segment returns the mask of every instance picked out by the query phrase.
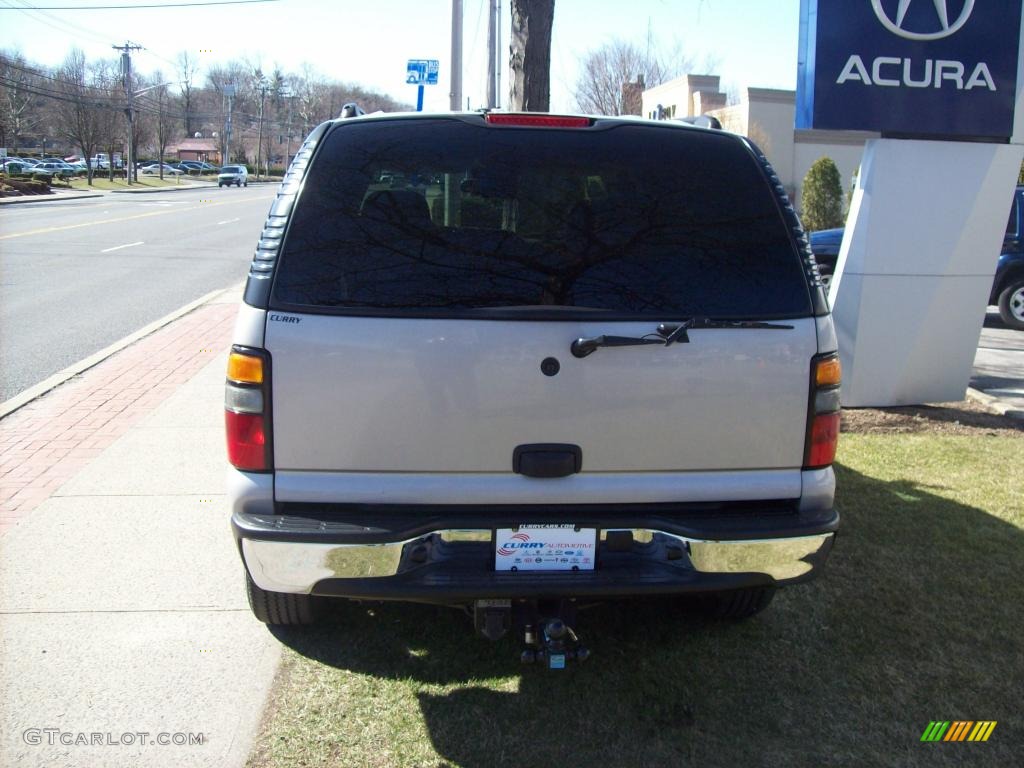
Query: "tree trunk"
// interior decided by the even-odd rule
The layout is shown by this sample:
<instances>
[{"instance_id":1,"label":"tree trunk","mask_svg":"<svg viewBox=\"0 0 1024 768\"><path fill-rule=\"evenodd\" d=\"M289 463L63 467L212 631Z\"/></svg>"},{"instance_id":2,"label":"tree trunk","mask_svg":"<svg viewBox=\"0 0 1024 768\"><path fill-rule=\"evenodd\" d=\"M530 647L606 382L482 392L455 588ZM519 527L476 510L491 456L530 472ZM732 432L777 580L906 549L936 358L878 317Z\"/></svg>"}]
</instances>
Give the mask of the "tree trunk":
<instances>
[{"instance_id":1,"label":"tree trunk","mask_svg":"<svg viewBox=\"0 0 1024 768\"><path fill-rule=\"evenodd\" d=\"M510 84L509 109L513 111L528 111L541 112L550 110L550 60L551 38L555 0L511 0L512 21L510 55Z\"/></svg>"}]
</instances>

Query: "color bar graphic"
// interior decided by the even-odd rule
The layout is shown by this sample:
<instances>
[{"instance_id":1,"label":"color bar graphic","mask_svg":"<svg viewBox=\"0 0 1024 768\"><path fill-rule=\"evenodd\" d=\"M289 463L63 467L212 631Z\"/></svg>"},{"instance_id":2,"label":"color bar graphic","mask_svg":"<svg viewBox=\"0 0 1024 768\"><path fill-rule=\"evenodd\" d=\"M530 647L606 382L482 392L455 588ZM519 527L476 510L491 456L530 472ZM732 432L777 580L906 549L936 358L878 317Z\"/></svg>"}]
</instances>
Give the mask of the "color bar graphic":
<instances>
[{"instance_id":1,"label":"color bar graphic","mask_svg":"<svg viewBox=\"0 0 1024 768\"><path fill-rule=\"evenodd\" d=\"M998 721L930 721L922 734L920 741L925 742L961 742L966 741L977 742L988 741Z\"/></svg>"}]
</instances>

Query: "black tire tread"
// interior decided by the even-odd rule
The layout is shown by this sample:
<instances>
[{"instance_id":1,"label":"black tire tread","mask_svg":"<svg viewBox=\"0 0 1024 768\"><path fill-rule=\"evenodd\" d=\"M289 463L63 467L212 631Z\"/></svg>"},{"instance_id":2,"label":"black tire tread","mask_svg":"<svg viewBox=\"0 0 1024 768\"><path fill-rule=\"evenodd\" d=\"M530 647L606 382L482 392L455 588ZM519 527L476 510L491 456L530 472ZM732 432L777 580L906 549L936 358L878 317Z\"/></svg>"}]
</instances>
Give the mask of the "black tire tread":
<instances>
[{"instance_id":1,"label":"black tire tread","mask_svg":"<svg viewBox=\"0 0 1024 768\"><path fill-rule=\"evenodd\" d=\"M1008 327L1020 330L1024 330L1024 325L1016 318L1015 318L1010 310L1009 304L1012 294L1024 286L1024 280L1020 279L1014 279L1010 284L1005 287L998 298L998 308L1001 319Z\"/></svg>"},{"instance_id":2,"label":"black tire tread","mask_svg":"<svg viewBox=\"0 0 1024 768\"><path fill-rule=\"evenodd\" d=\"M272 592L264 590L254 583L250 575L246 573L247 596L251 611L258 620L268 625L277 626L309 625L317 620L319 612L319 600L309 595Z\"/></svg>"}]
</instances>

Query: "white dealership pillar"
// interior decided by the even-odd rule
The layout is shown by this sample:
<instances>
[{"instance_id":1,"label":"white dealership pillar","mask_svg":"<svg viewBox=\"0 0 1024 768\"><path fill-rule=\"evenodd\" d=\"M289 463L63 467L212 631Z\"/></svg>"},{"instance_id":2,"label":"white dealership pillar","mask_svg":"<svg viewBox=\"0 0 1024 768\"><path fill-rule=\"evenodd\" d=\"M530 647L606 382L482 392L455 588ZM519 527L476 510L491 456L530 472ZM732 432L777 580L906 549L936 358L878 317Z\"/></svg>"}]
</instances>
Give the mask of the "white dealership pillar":
<instances>
[{"instance_id":1,"label":"white dealership pillar","mask_svg":"<svg viewBox=\"0 0 1024 768\"><path fill-rule=\"evenodd\" d=\"M843 369L842 404L847 407L885 406L962 400L967 387L1024 148L1015 144L880 139L867 142L829 297L836 326Z\"/></svg>"}]
</instances>

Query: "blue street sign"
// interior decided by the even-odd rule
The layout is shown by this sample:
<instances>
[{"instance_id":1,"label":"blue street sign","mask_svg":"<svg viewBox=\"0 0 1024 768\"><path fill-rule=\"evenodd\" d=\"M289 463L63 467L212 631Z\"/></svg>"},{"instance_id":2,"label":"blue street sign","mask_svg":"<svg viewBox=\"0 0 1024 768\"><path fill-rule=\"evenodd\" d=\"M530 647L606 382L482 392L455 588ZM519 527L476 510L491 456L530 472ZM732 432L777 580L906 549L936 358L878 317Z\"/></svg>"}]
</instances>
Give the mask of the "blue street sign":
<instances>
[{"instance_id":1,"label":"blue street sign","mask_svg":"<svg viewBox=\"0 0 1024 768\"><path fill-rule=\"evenodd\" d=\"M1017 76L1021 2L1014 0L999 2L967 0L801 0L796 127L802 129L861 129L914 138L1006 140L1012 132Z\"/></svg>"},{"instance_id":2,"label":"blue street sign","mask_svg":"<svg viewBox=\"0 0 1024 768\"><path fill-rule=\"evenodd\" d=\"M439 60L434 60L410 59L407 64L407 72L406 83L413 85L436 85L438 82L439 66Z\"/></svg>"}]
</instances>

